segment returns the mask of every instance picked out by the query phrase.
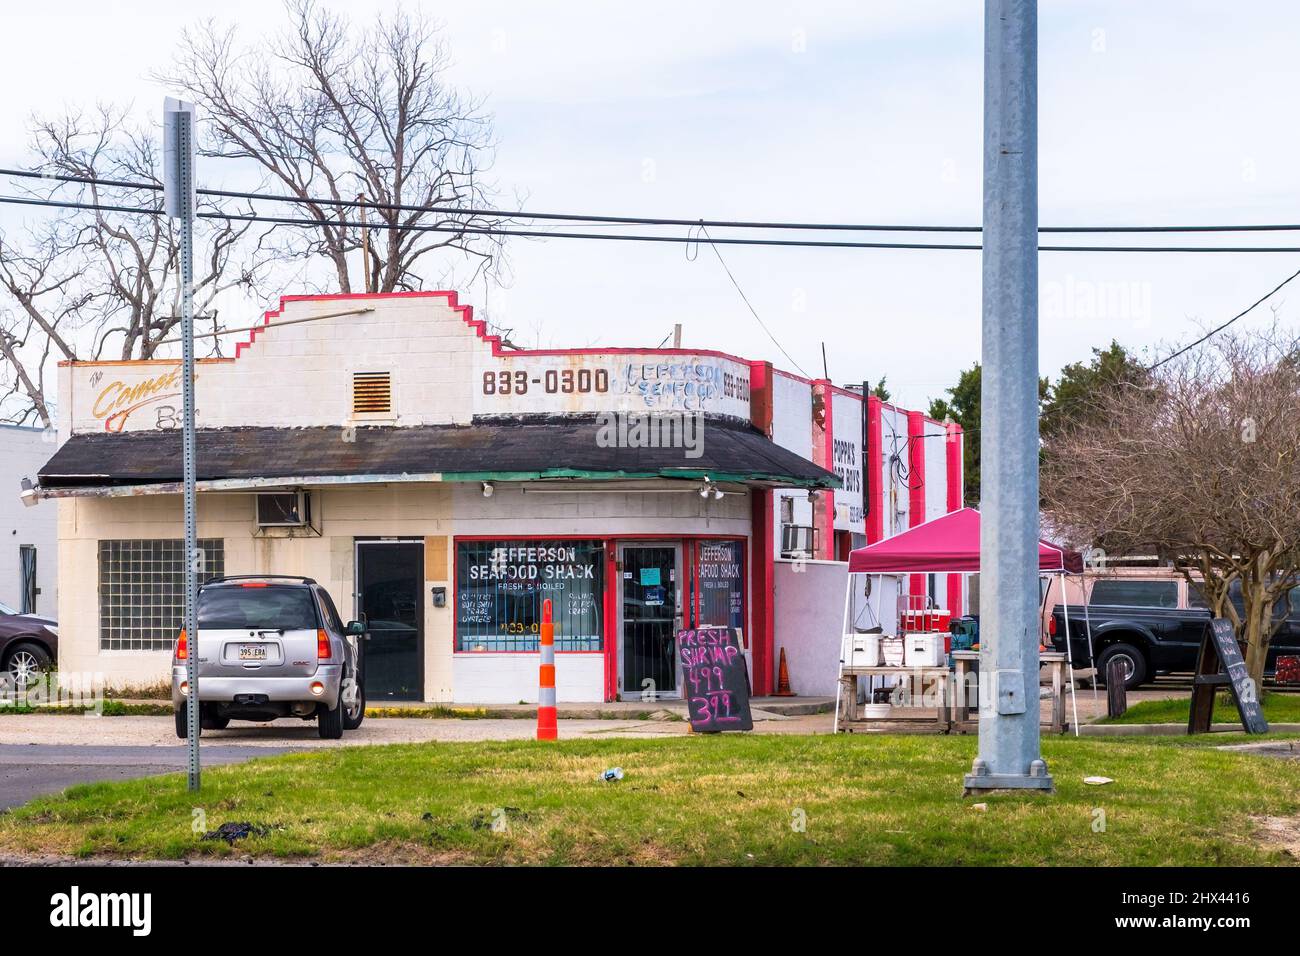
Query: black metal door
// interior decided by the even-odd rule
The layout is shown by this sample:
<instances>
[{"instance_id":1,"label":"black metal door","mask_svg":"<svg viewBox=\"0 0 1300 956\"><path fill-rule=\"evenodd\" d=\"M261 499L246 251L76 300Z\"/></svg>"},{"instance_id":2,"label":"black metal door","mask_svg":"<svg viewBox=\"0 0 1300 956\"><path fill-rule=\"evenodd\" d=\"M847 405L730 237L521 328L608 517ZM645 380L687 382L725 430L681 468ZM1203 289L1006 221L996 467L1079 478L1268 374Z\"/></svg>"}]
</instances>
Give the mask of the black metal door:
<instances>
[{"instance_id":1,"label":"black metal door","mask_svg":"<svg viewBox=\"0 0 1300 956\"><path fill-rule=\"evenodd\" d=\"M622 555L622 692L632 697L652 690L656 694L675 694L677 690L677 651L675 640L678 623L676 545L664 546L625 546Z\"/></svg>"},{"instance_id":2,"label":"black metal door","mask_svg":"<svg viewBox=\"0 0 1300 956\"><path fill-rule=\"evenodd\" d=\"M369 630L364 646L363 678L367 700L422 700L423 543L414 542L357 542L358 612L365 615Z\"/></svg>"}]
</instances>

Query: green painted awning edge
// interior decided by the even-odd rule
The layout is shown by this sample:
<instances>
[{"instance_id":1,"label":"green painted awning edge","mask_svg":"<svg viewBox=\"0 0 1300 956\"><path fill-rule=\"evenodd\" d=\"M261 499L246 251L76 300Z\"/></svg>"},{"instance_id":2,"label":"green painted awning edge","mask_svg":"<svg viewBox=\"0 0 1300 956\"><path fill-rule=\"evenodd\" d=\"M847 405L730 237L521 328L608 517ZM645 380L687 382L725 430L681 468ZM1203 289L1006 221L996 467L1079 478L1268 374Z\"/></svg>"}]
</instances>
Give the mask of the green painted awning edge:
<instances>
[{"instance_id":1,"label":"green painted awning edge","mask_svg":"<svg viewBox=\"0 0 1300 956\"><path fill-rule=\"evenodd\" d=\"M448 482L463 481L527 481L551 479L615 480L652 479L702 480L707 479L716 482L765 482L795 487L830 489L843 487L838 477L829 475L825 478L802 478L762 472L726 472L703 469L665 469L644 472L622 471L598 471L578 469L550 469L535 471L495 471L455 473L443 472L443 480Z\"/></svg>"}]
</instances>

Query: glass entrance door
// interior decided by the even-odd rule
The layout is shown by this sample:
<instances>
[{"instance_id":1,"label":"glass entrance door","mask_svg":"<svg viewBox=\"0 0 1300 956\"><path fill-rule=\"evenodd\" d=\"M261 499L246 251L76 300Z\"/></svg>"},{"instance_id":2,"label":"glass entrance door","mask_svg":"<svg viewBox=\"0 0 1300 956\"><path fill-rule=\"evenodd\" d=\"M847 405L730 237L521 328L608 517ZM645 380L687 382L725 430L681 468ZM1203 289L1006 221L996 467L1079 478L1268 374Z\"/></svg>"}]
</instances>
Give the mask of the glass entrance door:
<instances>
[{"instance_id":1,"label":"glass entrance door","mask_svg":"<svg viewBox=\"0 0 1300 956\"><path fill-rule=\"evenodd\" d=\"M364 642L363 679L367 700L422 700L423 543L399 541L358 541L356 548L357 612L365 616L368 626L368 639Z\"/></svg>"},{"instance_id":2,"label":"glass entrance door","mask_svg":"<svg viewBox=\"0 0 1300 956\"><path fill-rule=\"evenodd\" d=\"M679 546L675 544L661 545L628 545L620 546L621 658L619 688L620 694L630 698L640 697L651 691L660 696L676 696L678 663L675 632L682 626Z\"/></svg>"}]
</instances>

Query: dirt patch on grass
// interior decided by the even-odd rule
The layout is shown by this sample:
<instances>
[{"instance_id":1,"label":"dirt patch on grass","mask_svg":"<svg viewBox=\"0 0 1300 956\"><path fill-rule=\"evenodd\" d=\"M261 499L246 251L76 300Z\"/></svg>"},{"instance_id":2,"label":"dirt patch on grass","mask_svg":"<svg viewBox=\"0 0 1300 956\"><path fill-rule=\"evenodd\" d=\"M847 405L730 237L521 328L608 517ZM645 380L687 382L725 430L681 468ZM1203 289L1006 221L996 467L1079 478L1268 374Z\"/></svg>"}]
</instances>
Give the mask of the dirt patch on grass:
<instances>
[{"instance_id":1,"label":"dirt patch on grass","mask_svg":"<svg viewBox=\"0 0 1300 956\"><path fill-rule=\"evenodd\" d=\"M341 865L412 866L460 866L480 864L482 860L471 853L449 850L415 844L386 841L366 847L324 850L319 857L299 858L297 862Z\"/></svg>"},{"instance_id":2,"label":"dirt patch on grass","mask_svg":"<svg viewBox=\"0 0 1300 956\"><path fill-rule=\"evenodd\" d=\"M1273 816L1256 816L1251 818L1257 828L1257 842L1266 849L1281 852L1293 859L1300 860L1300 816L1285 817Z\"/></svg>"}]
</instances>

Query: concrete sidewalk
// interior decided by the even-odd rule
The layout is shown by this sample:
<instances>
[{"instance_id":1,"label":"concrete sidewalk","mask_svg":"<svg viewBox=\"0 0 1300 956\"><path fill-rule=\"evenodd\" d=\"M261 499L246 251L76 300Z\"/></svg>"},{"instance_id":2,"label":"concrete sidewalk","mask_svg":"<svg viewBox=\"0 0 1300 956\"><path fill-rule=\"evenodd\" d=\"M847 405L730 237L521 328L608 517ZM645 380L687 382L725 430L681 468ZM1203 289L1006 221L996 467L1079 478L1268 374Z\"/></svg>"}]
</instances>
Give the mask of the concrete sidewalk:
<instances>
[{"instance_id":1,"label":"concrete sidewalk","mask_svg":"<svg viewBox=\"0 0 1300 956\"><path fill-rule=\"evenodd\" d=\"M686 702L678 698L666 698L655 701L629 700L585 703L560 703L557 708L558 718L581 720L637 720L652 719L664 713L686 719ZM536 713L536 704L506 703L496 704L369 700L367 708L389 711L424 711L439 709L455 713L448 716L473 716L477 714L492 718L533 719ZM756 720L784 717L799 717L834 711L834 697L760 697L751 699L751 706ZM128 705L170 706L170 700L126 698L117 698L117 702Z\"/></svg>"}]
</instances>

